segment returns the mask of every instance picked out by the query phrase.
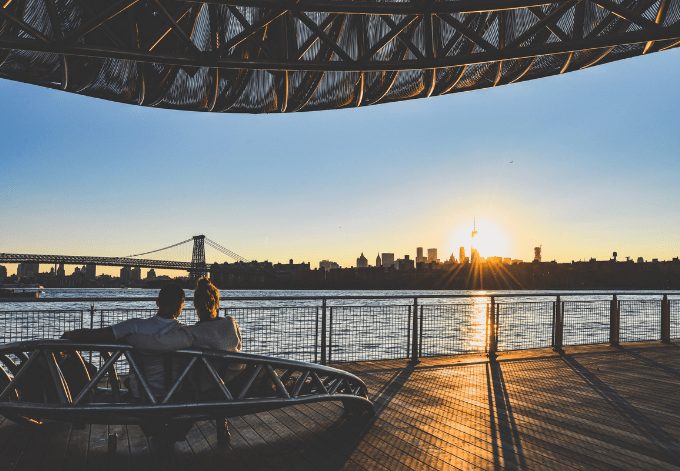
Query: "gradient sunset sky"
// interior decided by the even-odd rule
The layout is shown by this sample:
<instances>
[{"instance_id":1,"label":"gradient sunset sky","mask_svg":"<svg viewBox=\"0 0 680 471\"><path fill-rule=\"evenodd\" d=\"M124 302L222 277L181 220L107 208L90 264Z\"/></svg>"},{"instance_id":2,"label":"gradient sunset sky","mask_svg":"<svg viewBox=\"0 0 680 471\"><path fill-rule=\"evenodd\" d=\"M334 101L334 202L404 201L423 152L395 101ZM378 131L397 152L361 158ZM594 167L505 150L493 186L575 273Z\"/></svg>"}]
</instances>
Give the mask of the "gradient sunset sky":
<instances>
[{"instance_id":1,"label":"gradient sunset sky","mask_svg":"<svg viewBox=\"0 0 680 471\"><path fill-rule=\"evenodd\" d=\"M680 49L595 67L584 71L499 88L358 109L281 115L229 115L160 110L117 104L0 79L0 252L45 253L121 256L156 248L202 233L249 259L317 262L328 258L350 267L362 251L372 264L378 252L415 255L416 246L437 247L442 258L468 244L473 218L477 217L480 234L493 234L486 254L531 260L534 245L543 245L544 260L607 259L615 249L621 256L669 259L680 254Z\"/></svg>"}]
</instances>

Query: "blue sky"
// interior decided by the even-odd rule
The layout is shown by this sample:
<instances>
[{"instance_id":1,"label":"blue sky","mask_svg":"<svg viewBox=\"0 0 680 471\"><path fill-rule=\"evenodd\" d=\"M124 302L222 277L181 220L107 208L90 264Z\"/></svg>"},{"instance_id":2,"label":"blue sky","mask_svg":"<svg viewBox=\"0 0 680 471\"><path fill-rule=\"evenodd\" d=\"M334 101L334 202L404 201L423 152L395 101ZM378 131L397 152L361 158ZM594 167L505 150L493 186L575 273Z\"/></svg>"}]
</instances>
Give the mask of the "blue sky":
<instances>
[{"instance_id":1,"label":"blue sky","mask_svg":"<svg viewBox=\"0 0 680 471\"><path fill-rule=\"evenodd\" d=\"M680 136L677 111L680 107L680 49L595 67L584 71L499 88L358 109L282 115L228 115L159 110L123 105L0 80L0 251L75 254L125 255L158 247L202 233L250 259L312 261L329 258L349 267L362 251L372 260L378 251L415 255L415 246L438 247L441 257L468 243L473 216L478 218L480 231L491 235L486 254L531 259L533 245L543 244L544 258L565 261L592 257L607 258L616 249L620 256L671 258L680 254Z\"/></svg>"}]
</instances>

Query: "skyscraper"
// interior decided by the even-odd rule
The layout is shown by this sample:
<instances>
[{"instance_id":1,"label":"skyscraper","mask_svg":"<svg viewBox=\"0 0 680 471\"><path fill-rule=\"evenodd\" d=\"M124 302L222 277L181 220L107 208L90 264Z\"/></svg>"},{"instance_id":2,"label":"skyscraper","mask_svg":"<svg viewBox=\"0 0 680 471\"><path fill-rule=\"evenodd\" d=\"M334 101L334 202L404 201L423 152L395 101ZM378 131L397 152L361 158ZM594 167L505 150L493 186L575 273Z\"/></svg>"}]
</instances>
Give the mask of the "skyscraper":
<instances>
[{"instance_id":1,"label":"skyscraper","mask_svg":"<svg viewBox=\"0 0 680 471\"><path fill-rule=\"evenodd\" d=\"M543 246L537 246L539 247L534 247L534 260L532 261L539 263L541 262L542 254L541 255L542 247Z\"/></svg>"},{"instance_id":2,"label":"skyscraper","mask_svg":"<svg viewBox=\"0 0 680 471\"><path fill-rule=\"evenodd\" d=\"M382 263L380 255L378 254L376 258L376 267L381 267L382 265Z\"/></svg>"},{"instance_id":3,"label":"skyscraper","mask_svg":"<svg viewBox=\"0 0 680 471\"><path fill-rule=\"evenodd\" d=\"M427 253L427 259L428 263L434 263L438 261L437 253L437 249L435 248L428 248Z\"/></svg>"},{"instance_id":4,"label":"skyscraper","mask_svg":"<svg viewBox=\"0 0 680 471\"><path fill-rule=\"evenodd\" d=\"M395 260L394 253L382 253L382 266L384 267L388 267L388 268L393 266Z\"/></svg>"},{"instance_id":5,"label":"skyscraper","mask_svg":"<svg viewBox=\"0 0 680 471\"><path fill-rule=\"evenodd\" d=\"M84 266L85 275L86 279L91 280L97 279L96 278L96 265L94 264L88 264Z\"/></svg>"},{"instance_id":6,"label":"skyscraper","mask_svg":"<svg viewBox=\"0 0 680 471\"><path fill-rule=\"evenodd\" d=\"M477 262L479 258L479 254L476 248L475 241L475 239L478 234L478 232L476 228L476 218L474 218L473 221L473 229L471 233L471 243L470 254L471 262L473 263Z\"/></svg>"},{"instance_id":7,"label":"skyscraper","mask_svg":"<svg viewBox=\"0 0 680 471\"><path fill-rule=\"evenodd\" d=\"M466 263L465 249L464 246L460 246L459 251L459 262L462 263Z\"/></svg>"},{"instance_id":8,"label":"skyscraper","mask_svg":"<svg viewBox=\"0 0 680 471\"><path fill-rule=\"evenodd\" d=\"M26 262L24 263L19 263L17 269L17 275L19 279L24 278L33 278L37 276L39 272L39 264L31 262Z\"/></svg>"},{"instance_id":9,"label":"skyscraper","mask_svg":"<svg viewBox=\"0 0 680 471\"><path fill-rule=\"evenodd\" d=\"M141 268L139 267L133 267L130 271L130 281L140 281L141 279Z\"/></svg>"},{"instance_id":10,"label":"skyscraper","mask_svg":"<svg viewBox=\"0 0 680 471\"><path fill-rule=\"evenodd\" d=\"M424 256L424 251L423 247L417 247L416 263L422 263L426 261L425 257Z\"/></svg>"},{"instance_id":11,"label":"skyscraper","mask_svg":"<svg viewBox=\"0 0 680 471\"><path fill-rule=\"evenodd\" d=\"M362 252L360 256L360 257L357 258L356 265L357 268L364 268L368 267L368 261Z\"/></svg>"}]
</instances>

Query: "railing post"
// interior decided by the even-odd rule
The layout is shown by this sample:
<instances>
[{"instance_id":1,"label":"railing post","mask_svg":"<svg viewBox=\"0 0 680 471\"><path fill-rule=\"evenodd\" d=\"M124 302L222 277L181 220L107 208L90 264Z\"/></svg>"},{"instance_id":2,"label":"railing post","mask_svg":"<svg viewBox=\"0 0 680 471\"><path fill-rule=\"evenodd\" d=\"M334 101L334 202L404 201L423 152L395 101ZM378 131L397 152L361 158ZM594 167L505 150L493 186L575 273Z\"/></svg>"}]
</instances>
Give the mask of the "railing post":
<instances>
[{"instance_id":1,"label":"railing post","mask_svg":"<svg viewBox=\"0 0 680 471\"><path fill-rule=\"evenodd\" d=\"M333 337L333 308L332 305L329 309L328 330L329 330L328 335L327 349L328 351L327 358L328 364L332 363L332 359Z\"/></svg>"},{"instance_id":2,"label":"railing post","mask_svg":"<svg viewBox=\"0 0 680 471\"><path fill-rule=\"evenodd\" d=\"M557 296L554 306L553 329L553 346L554 350L558 351L562 350L563 344L563 311L562 304L560 296Z\"/></svg>"},{"instance_id":3,"label":"railing post","mask_svg":"<svg viewBox=\"0 0 680 471\"><path fill-rule=\"evenodd\" d=\"M670 343L670 302L667 295L664 295L661 304L661 341L664 343Z\"/></svg>"},{"instance_id":4,"label":"railing post","mask_svg":"<svg viewBox=\"0 0 680 471\"><path fill-rule=\"evenodd\" d=\"M490 300L490 304L488 312L489 320L488 318L489 332L489 350L488 354L490 359L495 359L497 352L497 348L498 344L497 342L496 309L495 297L491 296Z\"/></svg>"},{"instance_id":5,"label":"railing post","mask_svg":"<svg viewBox=\"0 0 680 471\"><path fill-rule=\"evenodd\" d=\"M318 348L319 346L319 308L317 305L315 315L315 324L314 347L314 363L317 363L319 360Z\"/></svg>"},{"instance_id":6,"label":"railing post","mask_svg":"<svg viewBox=\"0 0 680 471\"><path fill-rule=\"evenodd\" d=\"M321 364L326 366L327 360L326 356L327 342L326 336L327 328L326 326L327 322L327 302L324 297L322 300L322 307L321 330Z\"/></svg>"},{"instance_id":7,"label":"railing post","mask_svg":"<svg viewBox=\"0 0 680 471\"><path fill-rule=\"evenodd\" d=\"M418 331L418 298L414 297L413 309L412 314L412 327L411 331L412 335L411 346L411 362L418 362L419 353L418 342L419 338Z\"/></svg>"},{"instance_id":8,"label":"railing post","mask_svg":"<svg viewBox=\"0 0 680 471\"><path fill-rule=\"evenodd\" d=\"M610 303L610 344L613 346L619 346L620 319L620 313L618 300L617 295L613 295L613 299Z\"/></svg>"},{"instance_id":9,"label":"railing post","mask_svg":"<svg viewBox=\"0 0 680 471\"><path fill-rule=\"evenodd\" d=\"M91 304L90 309L90 324L89 328L91 329L94 328L94 323L95 305L93 304Z\"/></svg>"},{"instance_id":10,"label":"railing post","mask_svg":"<svg viewBox=\"0 0 680 471\"><path fill-rule=\"evenodd\" d=\"M408 315L406 324L407 328L406 349L406 358L411 358L411 348L410 350L411 342L411 328L412 310L412 306L408 305Z\"/></svg>"},{"instance_id":11,"label":"railing post","mask_svg":"<svg viewBox=\"0 0 680 471\"><path fill-rule=\"evenodd\" d=\"M418 344L419 348L419 352L418 357L422 357L423 334L423 324L424 306L420 305L419 327L419 340Z\"/></svg>"}]
</instances>

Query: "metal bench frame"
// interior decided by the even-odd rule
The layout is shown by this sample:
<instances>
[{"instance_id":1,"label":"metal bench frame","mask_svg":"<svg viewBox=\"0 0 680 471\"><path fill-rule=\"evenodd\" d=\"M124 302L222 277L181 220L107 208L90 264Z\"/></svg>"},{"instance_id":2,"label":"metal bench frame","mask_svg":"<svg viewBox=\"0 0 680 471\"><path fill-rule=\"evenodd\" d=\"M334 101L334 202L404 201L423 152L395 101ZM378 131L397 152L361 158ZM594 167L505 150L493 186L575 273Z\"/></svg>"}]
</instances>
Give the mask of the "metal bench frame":
<instances>
[{"instance_id":1,"label":"metal bench frame","mask_svg":"<svg viewBox=\"0 0 680 471\"><path fill-rule=\"evenodd\" d=\"M52 420L76 423L123 424L140 424L151 420L169 422L180 420L201 420L239 416L294 405L324 401L341 401L348 413L372 413L373 405L368 398L366 385L355 375L335 368L309 363L248 354L201 350L182 350L166 354L184 361L179 375L173 379L163 398L155 397L136 357L137 352L130 345L81 343L58 340L40 340L0 345L0 363L5 384L0 393L0 413L10 418L22 417L37 421ZM56 356L63 352L75 353L85 358L96 351L101 357L101 364L86 385L73 397ZM26 402L21 399L22 380L41 362L43 374L46 365L57 399L46 399L44 403ZM178 399L177 393L188 380L191 372L199 368L205 372L221 395L218 400L187 402ZM134 401L125 399L120 388L120 379L116 370L116 363L122 361L135 374L141 387L142 397ZM247 365L240 386L225 382L216 363L222 366L232 364ZM259 377L271 383L271 390L253 387Z\"/></svg>"}]
</instances>

